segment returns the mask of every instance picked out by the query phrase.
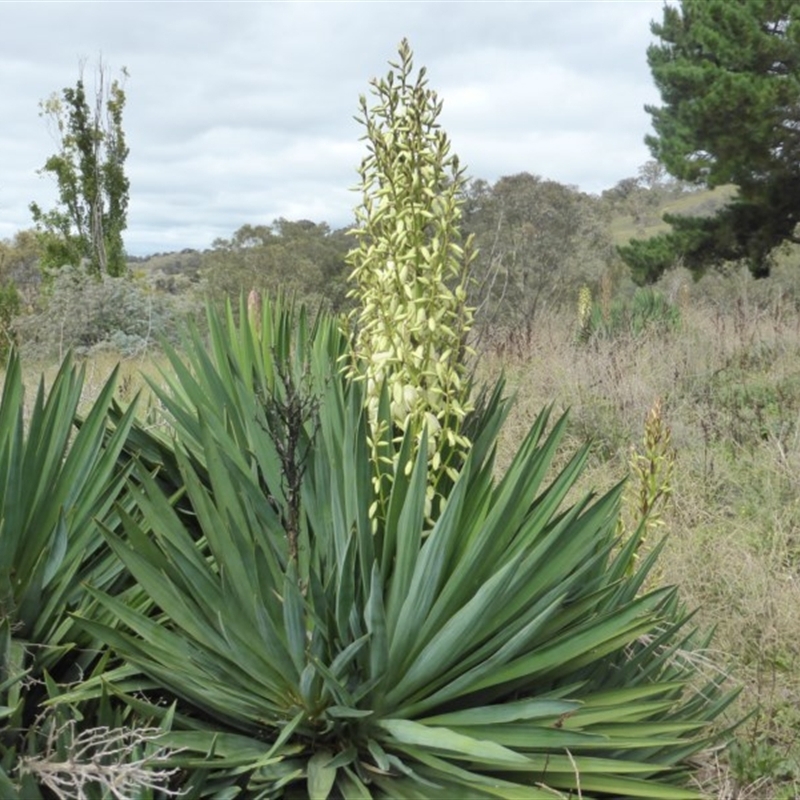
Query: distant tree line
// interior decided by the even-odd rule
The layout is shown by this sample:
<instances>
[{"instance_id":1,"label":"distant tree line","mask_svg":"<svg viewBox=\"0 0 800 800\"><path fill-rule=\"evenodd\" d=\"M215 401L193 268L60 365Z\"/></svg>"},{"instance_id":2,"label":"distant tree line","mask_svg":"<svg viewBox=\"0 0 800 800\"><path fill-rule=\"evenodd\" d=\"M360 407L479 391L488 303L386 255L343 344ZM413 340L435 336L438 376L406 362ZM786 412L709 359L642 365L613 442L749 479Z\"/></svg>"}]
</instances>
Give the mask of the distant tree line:
<instances>
[{"instance_id":1,"label":"distant tree line","mask_svg":"<svg viewBox=\"0 0 800 800\"><path fill-rule=\"evenodd\" d=\"M530 337L541 310L575 302L580 287L652 283L674 266L684 265L698 277L710 268L745 261L755 276L768 276L778 244L800 242L800 102L800 12L793 0L730 3L726 0L684 0L663 9L663 19L650 27L659 40L648 48L648 62L664 104L648 107L656 134L646 137L654 158L598 197L527 172L501 178L492 184L478 178L464 185L463 231L473 237L478 254L471 266L470 302L475 309L477 331L519 331ZM102 63L97 66L93 89L85 83L82 65L78 81L39 104L58 146L40 171L55 178L59 200L51 211L31 203L34 228L0 244L0 351L14 341L16 316L42 312L70 282L53 280L62 267L84 270L102 282L107 278L138 279L146 291L178 297L209 295L219 300L258 288L269 294L281 288L317 305L338 311L348 310L348 254L358 239L323 222L279 220L244 224L228 238L218 238L207 251L162 255L158 260L126 257L122 236L127 224L129 184L124 168L129 151L122 124L127 71L113 81ZM712 203L708 213L664 214L669 230L650 237L665 207L690 190L730 186L724 207ZM624 218L625 245L617 224Z\"/></svg>"},{"instance_id":2,"label":"distant tree line","mask_svg":"<svg viewBox=\"0 0 800 800\"><path fill-rule=\"evenodd\" d=\"M473 236L477 254L472 264L469 301L476 310L477 335L515 331L529 338L541 311L575 303L580 286L596 287L610 275L618 282L625 279L624 269L615 247L610 225L615 217L623 216L647 226L657 219L659 206L686 190L645 166L638 177L625 179L598 197L530 173L505 176L493 183L478 179L465 184L462 229ZM279 218L268 224L245 223L228 237L217 238L205 252L191 249L128 259L125 274L119 278L136 296L133 302L139 308L144 302L141 291L169 298L184 310L207 295L219 301L258 289L266 294L284 290L316 306L339 312L348 311L349 270L345 258L356 242L347 228L332 229L327 223ZM76 298L71 288L77 278L54 281L52 275L43 282L40 267L47 263L40 234L33 230L19 232L13 239L0 242L0 285L14 286L21 298L13 313L26 311L45 321L48 303L63 316L64 298L52 294L68 292L71 300ZM81 327L80 342L94 341L92 333ZM141 338L141 313L138 325L130 334ZM31 324L16 327L30 335ZM99 287L91 296L104 296ZM166 319L162 309L154 318ZM105 313L103 325L107 327L109 318ZM120 291L109 286L105 293Z\"/></svg>"},{"instance_id":3,"label":"distant tree line","mask_svg":"<svg viewBox=\"0 0 800 800\"><path fill-rule=\"evenodd\" d=\"M339 311L346 302L346 275L345 256L354 243L344 230L332 230L327 223L317 223L307 220L291 221L280 218L269 224L246 224L236 230L230 238L218 238L203 255L200 271L208 292L217 299L238 295L255 288L267 293L273 293L280 289Z\"/></svg>"}]
</instances>

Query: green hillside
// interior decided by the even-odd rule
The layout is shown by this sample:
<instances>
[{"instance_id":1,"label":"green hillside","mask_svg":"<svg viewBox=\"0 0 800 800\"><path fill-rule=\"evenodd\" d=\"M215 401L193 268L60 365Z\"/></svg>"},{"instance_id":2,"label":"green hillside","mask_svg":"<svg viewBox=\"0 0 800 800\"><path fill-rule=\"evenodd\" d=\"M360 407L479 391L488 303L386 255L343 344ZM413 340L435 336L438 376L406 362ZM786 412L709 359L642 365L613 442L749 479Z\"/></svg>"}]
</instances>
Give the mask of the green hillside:
<instances>
[{"instance_id":1,"label":"green hillside","mask_svg":"<svg viewBox=\"0 0 800 800\"><path fill-rule=\"evenodd\" d=\"M692 216L710 216L731 200L736 191L734 186L729 185L713 189L687 193L677 198L669 198L659 202L654 202L652 209L648 209L646 215L637 222L634 213L616 213L610 221L610 231L615 244L622 245L634 238L647 238L668 231L670 227L662 220L665 213Z\"/></svg>"}]
</instances>

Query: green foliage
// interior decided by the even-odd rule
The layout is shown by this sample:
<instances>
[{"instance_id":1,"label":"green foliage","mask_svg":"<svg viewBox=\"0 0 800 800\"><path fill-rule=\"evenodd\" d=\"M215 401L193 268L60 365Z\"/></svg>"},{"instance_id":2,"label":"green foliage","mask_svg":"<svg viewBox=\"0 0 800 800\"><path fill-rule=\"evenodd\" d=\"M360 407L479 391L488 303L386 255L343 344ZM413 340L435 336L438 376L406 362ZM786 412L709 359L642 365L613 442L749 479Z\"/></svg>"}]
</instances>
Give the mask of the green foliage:
<instances>
[{"instance_id":1,"label":"green foliage","mask_svg":"<svg viewBox=\"0 0 800 800\"><path fill-rule=\"evenodd\" d=\"M20 297L15 284L11 282L0 283L0 358L5 358L15 341L15 337L11 323L20 310Z\"/></svg>"},{"instance_id":2,"label":"green foliage","mask_svg":"<svg viewBox=\"0 0 800 800\"><path fill-rule=\"evenodd\" d=\"M97 641L76 626L71 614L92 604L83 587L86 582L116 594L130 584L99 533L99 518L113 523L113 505L125 483L126 471L118 462L134 416L135 406L120 416L117 428L109 432L106 415L115 391L115 374L107 382L89 413L76 431L76 414L85 375L65 361L48 392L42 382L30 408L25 406L20 361L13 351L7 366L0 408L0 789L3 797L39 797L38 782L22 773L24 759L38 755L49 737L64 745L65 739L58 731L68 712L50 714L44 704L59 694L58 686L84 679L102 659ZM81 716L86 727L90 719Z\"/></svg>"},{"instance_id":3,"label":"green foliage","mask_svg":"<svg viewBox=\"0 0 800 800\"><path fill-rule=\"evenodd\" d=\"M331 317L321 317L313 325L289 308L264 306L260 327L246 317L210 318L211 347L195 334L186 344L187 366L173 354L174 377L161 399L175 422L177 465L191 513L174 506L149 469L138 471L135 514L123 516L123 532L105 531L109 544L160 613L92 588L98 609L80 612L84 626L144 675L136 681L129 668L101 680L125 700L125 685L153 686L131 705L164 719L163 692L180 700L166 744L214 753L214 742L237 736L239 782L249 796L390 797L551 797L553 789L593 796L688 798L685 759L709 743L707 725L730 701L715 682L699 684L690 654L695 643L673 589L641 590L653 557L629 574L637 536L620 552L615 547L619 491L562 505L587 461L585 447L549 478L565 427L563 418L550 427L547 410L539 416L502 481L492 478L496 438L507 410L499 385L463 423L474 444L431 531L425 521L427 462L424 440L415 456L411 433L391 445L395 457L378 464L371 458L365 384L337 372L336 362L349 346ZM287 523L292 514L280 446L284 438L269 408L286 400L284 376L318 402L316 414L299 418L299 442L305 464L299 495L299 547L292 549ZM376 470L393 470L390 501L371 520ZM388 425L392 416L385 393L378 412ZM97 618L101 608L118 622Z\"/></svg>"},{"instance_id":4,"label":"green foliage","mask_svg":"<svg viewBox=\"0 0 800 800\"><path fill-rule=\"evenodd\" d=\"M623 252L641 281L652 281L664 270L667 249L696 273L727 260L746 259L755 276L768 275L772 250L783 241L795 241L795 228L800 218L800 170L797 159L800 82L800 21L794 0L728 2L724 0L682 0L681 6L665 5L662 23L653 23L652 31L661 41L648 48L648 61L664 105L648 107L656 134L646 139L654 155L675 178L712 187L734 183L740 191L732 203L709 220L667 219L676 231L649 248L642 245Z\"/></svg>"},{"instance_id":5,"label":"green foliage","mask_svg":"<svg viewBox=\"0 0 800 800\"><path fill-rule=\"evenodd\" d=\"M58 181L59 207L45 213L35 202L30 207L41 241L43 266L57 268L67 265L78 267L86 260L90 273L122 276L127 270L122 234L127 225L129 182L124 172L124 163L129 152L122 127L122 116L126 100L122 83L116 79L106 88L106 69L100 64L97 71L97 84L93 109L90 105L82 73L74 87L63 88L60 98L56 93L41 103L41 115L51 123L57 140L58 152L49 158L41 172L50 174Z\"/></svg>"},{"instance_id":6,"label":"green foliage","mask_svg":"<svg viewBox=\"0 0 800 800\"><path fill-rule=\"evenodd\" d=\"M735 357L714 372L696 391L698 401L708 405L706 424L709 436L734 448L741 446L751 449L763 441L774 441L785 447L795 440L800 409L800 378L792 373L780 377L770 373L770 360L767 354L764 363L757 364L749 363Z\"/></svg>"},{"instance_id":7,"label":"green foliage","mask_svg":"<svg viewBox=\"0 0 800 800\"><path fill-rule=\"evenodd\" d=\"M5 360L11 347L18 341L14 323L23 308L23 299L30 294L30 289L38 283L38 249L33 231L19 231L13 239L0 241L0 360Z\"/></svg>"},{"instance_id":8,"label":"green foliage","mask_svg":"<svg viewBox=\"0 0 800 800\"><path fill-rule=\"evenodd\" d=\"M800 783L800 761L785 752L783 748L777 745L766 736L761 736L754 740L736 739L728 749L727 754L730 761L731 772L737 785L744 787L768 780L778 783L791 783L795 790ZM785 794L787 800L797 794Z\"/></svg>"},{"instance_id":9,"label":"green foliage","mask_svg":"<svg viewBox=\"0 0 800 800\"><path fill-rule=\"evenodd\" d=\"M615 258L604 209L599 201L570 187L526 173L504 177L491 186L481 180L470 183L465 202L465 229L474 234L478 252L473 268L474 280L470 288L470 301L477 307L476 318L479 327L532 332L536 326L536 315L546 308L570 302L581 283L596 282Z\"/></svg>"},{"instance_id":10,"label":"green foliage","mask_svg":"<svg viewBox=\"0 0 800 800\"><path fill-rule=\"evenodd\" d=\"M681 238L674 231L642 240L631 239L628 244L617 247L620 256L630 269L633 281L640 286L653 283L672 267L689 262L696 271L705 264L704 258L709 256L709 250L701 245L703 240L696 242L699 248L698 258L694 259L695 253L686 240ZM674 224L691 226L695 223L688 218L670 217ZM698 221L701 225L706 223Z\"/></svg>"},{"instance_id":11,"label":"green foliage","mask_svg":"<svg viewBox=\"0 0 800 800\"><path fill-rule=\"evenodd\" d=\"M694 217L664 213L663 220L672 227L672 231L644 240L632 240L626 245L617 248L620 256L630 268L633 280L640 285L653 283L672 267L681 265L690 270L697 279L711 267L720 268L732 261L746 259L754 277L765 277L770 274L772 252L784 240L793 241L793 227L788 233L778 229L786 224L774 207L760 207L735 200L710 217Z\"/></svg>"},{"instance_id":12,"label":"green foliage","mask_svg":"<svg viewBox=\"0 0 800 800\"><path fill-rule=\"evenodd\" d=\"M593 303L590 313L580 331L582 341L587 341L594 337L614 338L620 336L629 336L638 337L648 332L667 333L676 329L680 324L681 315L678 307L670 302L662 293L649 287L637 289L631 298L616 298L606 307L599 303Z\"/></svg>"},{"instance_id":13,"label":"green foliage","mask_svg":"<svg viewBox=\"0 0 800 800\"><path fill-rule=\"evenodd\" d=\"M41 281L41 273L39 269L40 248L36 232L32 229L18 231L13 238L0 241L0 281L14 284L20 294L20 302L31 303Z\"/></svg>"},{"instance_id":14,"label":"green foliage","mask_svg":"<svg viewBox=\"0 0 800 800\"><path fill-rule=\"evenodd\" d=\"M350 245L343 231L333 231L324 223L317 224L307 220L293 221L278 219L270 225L244 225L235 232L230 239L216 239L211 249L203 254L201 271L211 295L216 299L235 298L254 289L273 295L281 291L292 293L310 303L323 305L336 312L346 305L346 272L345 257Z\"/></svg>"}]
</instances>

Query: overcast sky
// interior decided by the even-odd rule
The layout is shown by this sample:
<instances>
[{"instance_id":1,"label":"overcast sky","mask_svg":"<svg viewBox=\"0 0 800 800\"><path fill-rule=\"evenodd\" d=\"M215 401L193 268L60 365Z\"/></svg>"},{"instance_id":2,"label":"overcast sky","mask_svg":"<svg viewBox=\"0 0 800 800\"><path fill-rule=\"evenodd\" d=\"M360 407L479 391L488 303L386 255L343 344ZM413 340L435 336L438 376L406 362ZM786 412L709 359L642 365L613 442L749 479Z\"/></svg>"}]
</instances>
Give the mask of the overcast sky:
<instances>
[{"instance_id":1,"label":"overcast sky","mask_svg":"<svg viewBox=\"0 0 800 800\"><path fill-rule=\"evenodd\" d=\"M650 20L661 18L662 0L547 0L523 2L197 2L24 2L0 2L0 108L0 239L31 226L30 201L51 209L57 195L52 178L36 175L56 146L39 112L38 101L75 82L83 59L89 87L99 55L114 75L127 66L124 126L130 151L126 167L131 187L126 248L133 255L204 246L247 223L264 224L281 217L348 226L358 197L352 190L364 148L354 116L371 77L384 75L402 37L409 37L417 67L427 66L429 84L445 102L441 121L470 177L489 180L526 171L597 193L634 174L650 155L642 139L651 129L643 105L659 101L646 62Z\"/></svg>"}]
</instances>

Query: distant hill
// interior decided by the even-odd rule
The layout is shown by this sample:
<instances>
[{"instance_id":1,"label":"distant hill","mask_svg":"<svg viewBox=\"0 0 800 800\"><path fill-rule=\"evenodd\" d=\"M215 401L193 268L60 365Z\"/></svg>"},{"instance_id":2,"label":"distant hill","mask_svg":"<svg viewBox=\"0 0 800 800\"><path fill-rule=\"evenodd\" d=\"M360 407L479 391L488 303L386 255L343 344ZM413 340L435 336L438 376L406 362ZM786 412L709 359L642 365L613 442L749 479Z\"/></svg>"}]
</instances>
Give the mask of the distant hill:
<instances>
[{"instance_id":1,"label":"distant hill","mask_svg":"<svg viewBox=\"0 0 800 800\"><path fill-rule=\"evenodd\" d=\"M711 216L731 200L736 192L736 186L729 185L710 190L704 190L687 193L675 199L670 199L647 210L646 215L641 215L638 223L632 214L618 214L611 218L610 231L615 244L627 244L630 239L645 239L669 230L670 226L663 222L662 216L666 213L693 216Z\"/></svg>"}]
</instances>

